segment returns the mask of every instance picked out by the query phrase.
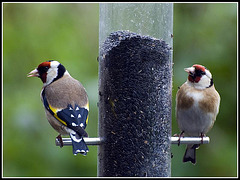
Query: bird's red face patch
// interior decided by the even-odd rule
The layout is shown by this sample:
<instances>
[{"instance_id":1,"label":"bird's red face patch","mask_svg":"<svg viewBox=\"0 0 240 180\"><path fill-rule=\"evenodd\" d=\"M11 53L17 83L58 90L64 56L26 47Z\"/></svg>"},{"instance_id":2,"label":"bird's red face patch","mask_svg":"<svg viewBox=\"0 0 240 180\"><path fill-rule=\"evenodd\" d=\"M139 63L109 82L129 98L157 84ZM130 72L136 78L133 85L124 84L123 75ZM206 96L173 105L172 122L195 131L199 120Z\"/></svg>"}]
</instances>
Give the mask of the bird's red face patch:
<instances>
[{"instance_id":1,"label":"bird's red face patch","mask_svg":"<svg viewBox=\"0 0 240 180\"><path fill-rule=\"evenodd\" d=\"M189 75L188 78L189 81L194 83L198 83L200 81L201 77L199 76L193 76Z\"/></svg>"},{"instance_id":2,"label":"bird's red face patch","mask_svg":"<svg viewBox=\"0 0 240 180\"><path fill-rule=\"evenodd\" d=\"M48 62L44 62L39 65L37 69L39 74L39 76L44 84L46 81L47 76L47 72L51 65L50 62L46 61Z\"/></svg>"},{"instance_id":3,"label":"bird's red face patch","mask_svg":"<svg viewBox=\"0 0 240 180\"><path fill-rule=\"evenodd\" d=\"M201 77L200 76L196 76L194 80L195 83L198 83L201 79Z\"/></svg>"},{"instance_id":4,"label":"bird's red face patch","mask_svg":"<svg viewBox=\"0 0 240 180\"><path fill-rule=\"evenodd\" d=\"M189 74L188 79L190 82L194 82L193 76L190 75Z\"/></svg>"}]
</instances>

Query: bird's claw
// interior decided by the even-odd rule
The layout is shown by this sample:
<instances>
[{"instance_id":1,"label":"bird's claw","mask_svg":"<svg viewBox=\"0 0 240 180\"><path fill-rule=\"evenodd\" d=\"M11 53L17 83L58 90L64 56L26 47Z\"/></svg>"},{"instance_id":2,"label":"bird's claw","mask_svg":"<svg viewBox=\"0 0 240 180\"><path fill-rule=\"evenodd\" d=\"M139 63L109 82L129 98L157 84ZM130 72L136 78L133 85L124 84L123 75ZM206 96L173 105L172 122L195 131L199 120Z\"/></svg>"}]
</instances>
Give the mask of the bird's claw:
<instances>
[{"instance_id":1,"label":"bird's claw","mask_svg":"<svg viewBox=\"0 0 240 180\"><path fill-rule=\"evenodd\" d=\"M203 133L202 132L200 136L201 138L201 144L203 144L203 137L206 135Z\"/></svg>"},{"instance_id":2,"label":"bird's claw","mask_svg":"<svg viewBox=\"0 0 240 180\"><path fill-rule=\"evenodd\" d=\"M60 144L60 148L64 147L63 146L63 141L60 133L56 138L57 138Z\"/></svg>"},{"instance_id":3,"label":"bird's claw","mask_svg":"<svg viewBox=\"0 0 240 180\"><path fill-rule=\"evenodd\" d=\"M180 144L180 138L184 136L184 131L182 131L179 135L178 143L178 147Z\"/></svg>"}]
</instances>

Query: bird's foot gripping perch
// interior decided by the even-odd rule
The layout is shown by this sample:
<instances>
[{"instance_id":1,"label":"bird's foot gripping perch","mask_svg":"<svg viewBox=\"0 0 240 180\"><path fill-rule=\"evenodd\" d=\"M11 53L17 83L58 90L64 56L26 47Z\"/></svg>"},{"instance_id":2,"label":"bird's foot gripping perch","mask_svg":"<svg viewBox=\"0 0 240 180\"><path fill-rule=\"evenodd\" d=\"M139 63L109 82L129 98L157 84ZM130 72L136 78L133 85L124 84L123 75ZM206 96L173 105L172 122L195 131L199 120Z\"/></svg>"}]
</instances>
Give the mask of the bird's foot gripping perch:
<instances>
[{"instance_id":1,"label":"bird's foot gripping perch","mask_svg":"<svg viewBox=\"0 0 240 180\"><path fill-rule=\"evenodd\" d=\"M64 144L63 145L63 141L60 133L56 138L59 142L60 144L61 149L62 148Z\"/></svg>"},{"instance_id":2,"label":"bird's foot gripping perch","mask_svg":"<svg viewBox=\"0 0 240 180\"><path fill-rule=\"evenodd\" d=\"M202 132L200 136L201 138L201 144L203 144L203 137L207 136L203 133Z\"/></svg>"},{"instance_id":3,"label":"bird's foot gripping perch","mask_svg":"<svg viewBox=\"0 0 240 180\"><path fill-rule=\"evenodd\" d=\"M174 137L179 137L178 142L178 147L180 145L180 141L181 137L184 137L184 131L183 131L178 135L179 134L174 134Z\"/></svg>"}]
</instances>

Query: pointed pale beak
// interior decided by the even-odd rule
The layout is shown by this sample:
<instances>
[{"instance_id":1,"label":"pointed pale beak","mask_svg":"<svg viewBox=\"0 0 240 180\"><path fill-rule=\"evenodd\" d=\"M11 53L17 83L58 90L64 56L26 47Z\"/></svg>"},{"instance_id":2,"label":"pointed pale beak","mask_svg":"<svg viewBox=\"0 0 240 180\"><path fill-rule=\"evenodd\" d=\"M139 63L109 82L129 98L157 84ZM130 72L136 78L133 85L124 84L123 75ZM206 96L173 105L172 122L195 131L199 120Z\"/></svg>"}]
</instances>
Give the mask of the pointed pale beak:
<instances>
[{"instance_id":1,"label":"pointed pale beak","mask_svg":"<svg viewBox=\"0 0 240 180\"><path fill-rule=\"evenodd\" d=\"M184 72L185 71L190 74L193 74L195 70L195 68L194 67L190 67L188 68L184 68Z\"/></svg>"},{"instance_id":2,"label":"pointed pale beak","mask_svg":"<svg viewBox=\"0 0 240 180\"><path fill-rule=\"evenodd\" d=\"M35 69L29 73L28 74L27 78L28 77L39 77L39 74L37 69Z\"/></svg>"}]
</instances>

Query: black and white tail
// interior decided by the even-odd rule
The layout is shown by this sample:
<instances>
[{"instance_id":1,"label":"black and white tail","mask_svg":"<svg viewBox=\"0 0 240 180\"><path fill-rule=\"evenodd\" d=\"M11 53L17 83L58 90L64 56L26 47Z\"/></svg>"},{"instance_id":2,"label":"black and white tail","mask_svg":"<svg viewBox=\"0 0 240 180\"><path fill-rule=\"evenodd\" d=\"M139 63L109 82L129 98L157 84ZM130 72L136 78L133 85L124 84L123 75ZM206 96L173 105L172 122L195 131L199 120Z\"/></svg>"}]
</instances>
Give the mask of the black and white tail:
<instances>
[{"instance_id":1,"label":"black and white tail","mask_svg":"<svg viewBox=\"0 0 240 180\"><path fill-rule=\"evenodd\" d=\"M84 154L82 155L87 155L87 153L89 150L82 136L79 136L77 133L73 134L71 132L70 136L72 141L73 150L73 154L76 155L78 154L76 153Z\"/></svg>"}]
</instances>

